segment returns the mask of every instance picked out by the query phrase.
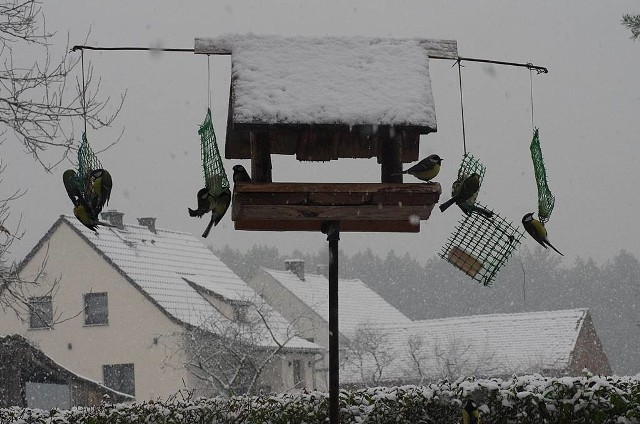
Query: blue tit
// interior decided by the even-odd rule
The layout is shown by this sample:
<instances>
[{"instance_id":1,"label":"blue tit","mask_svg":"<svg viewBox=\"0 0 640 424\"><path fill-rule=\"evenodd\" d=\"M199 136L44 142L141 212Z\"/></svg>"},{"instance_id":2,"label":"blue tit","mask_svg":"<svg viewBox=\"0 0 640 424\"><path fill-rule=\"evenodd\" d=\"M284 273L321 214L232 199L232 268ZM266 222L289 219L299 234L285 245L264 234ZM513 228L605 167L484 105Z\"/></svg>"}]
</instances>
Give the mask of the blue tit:
<instances>
[{"instance_id":1,"label":"blue tit","mask_svg":"<svg viewBox=\"0 0 640 424\"><path fill-rule=\"evenodd\" d=\"M112 188L112 178L109 172L103 169L98 169L91 172L91 175L93 179L92 187L93 191L93 197L92 206L95 211L100 212L105 205L108 205Z\"/></svg>"},{"instance_id":2,"label":"blue tit","mask_svg":"<svg viewBox=\"0 0 640 424\"><path fill-rule=\"evenodd\" d=\"M251 178L245 168L241 165L237 165L233 166L233 168L234 173L233 174L233 178L234 184L247 182L251 182Z\"/></svg>"},{"instance_id":3,"label":"blue tit","mask_svg":"<svg viewBox=\"0 0 640 424\"><path fill-rule=\"evenodd\" d=\"M473 173L465 178L460 184L460 188L454 196L450 199L439 206L440 210L443 212L448 208L455 203L458 204L463 204L467 202L475 202L475 196L479 190L480 186L480 177L478 173Z\"/></svg>"},{"instance_id":4,"label":"blue tit","mask_svg":"<svg viewBox=\"0 0 640 424\"><path fill-rule=\"evenodd\" d=\"M69 169L63 172L63 181L66 191L74 206L75 207L80 203L80 199L84 197L74 178L76 175L76 171Z\"/></svg>"},{"instance_id":5,"label":"blue tit","mask_svg":"<svg viewBox=\"0 0 640 424\"><path fill-rule=\"evenodd\" d=\"M211 208L211 217L210 221L202 235L203 239L207 237L213 225L217 225L225 214L231 202L231 193L229 189L225 189L224 191L219 194L215 196L210 196Z\"/></svg>"},{"instance_id":6,"label":"blue tit","mask_svg":"<svg viewBox=\"0 0 640 424\"><path fill-rule=\"evenodd\" d=\"M555 248L549 241L547 235L547 231L543 223L533 218L533 213L526 213L522 219L522 223L527 232L541 245L545 248L550 247L555 251L562 256L565 256Z\"/></svg>"},{"instance_id":7,"label":"blue tit","mask_svg":"<svg viewBox=\"0 0 640 424\"><path fill-rule=\"evenodd\" d=\"M211 204L210 200L211 196L207 187L204 187L198 191L197 196L197 209L195 210L188 208L189 214L192 217L201 217L205 214L211 210Z\"/></svg>"},{"instance_id":8,"label":"blue tit","mask_svg":"<svg viewBox=\"0 0 640 424\"><path fill-rule=\"evenodd\" d=\"M480 424L480 412L477 406L473 400L469 399L465 404L462 413L462 424Z\"/></svg>"},{"instance_id":9,"label":"blue tit","mask_svg":"<svg viewBox=\"0 0 640 424\"><path fill-rule=\"evenodd\" d=\"M419 179L427 182L431 180L437 176L440 170L442 159L436 154L432 154L427 157L408 169L402 172L402 174L409 174Z\"/></svg>"},{"instance_id":10,"label":"blue tit","mask_svg":"<svg viewBox=\"0 0 640 424\"><path fill-rule=\"evenodd\" d=\"M79 221L85 226L91 230L95 232L98 225L113 227L113 225L103 222L98 220L97 216L87 207L83 204L78 204L74 209L74 214Z\"/></svg>"}]
</instances>

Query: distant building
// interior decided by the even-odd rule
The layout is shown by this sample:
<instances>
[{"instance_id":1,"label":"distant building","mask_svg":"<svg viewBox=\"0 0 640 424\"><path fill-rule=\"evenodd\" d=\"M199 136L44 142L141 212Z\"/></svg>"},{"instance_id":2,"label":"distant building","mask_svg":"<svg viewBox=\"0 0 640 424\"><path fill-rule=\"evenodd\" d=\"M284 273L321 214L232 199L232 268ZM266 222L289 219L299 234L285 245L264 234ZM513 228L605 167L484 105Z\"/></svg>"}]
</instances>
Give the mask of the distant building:
<instances>
[{"instance_id":1,"label":"distant building","mask_svg":"<svg viewBox=\"0 0 640 424\"><path fill-rule=\"evenodd\" d=\"M328 389L328 326L329 318L328 295L328 279L325 275L305 273L304 260L287 260L284 271L261 268L255 276L248 281L249 285L288 320L293 323L301 336L313 341L325 348L325 356L316 369L316 384L319 389ZM411 320L377 294L359 279L339 279L339 325L341 350L345 347L347 342L355 336L359 328L371 325L375 327L392 323L398 325L410 324Z\"/></svg>"},{"instance_id":2,"label":"distant building","mask_svg":"<svg viewBox=\"0 0 640 424\"><path fill-rule=\"evenodd\" d=\"M371 383L374 375L378 383L393 384L412 384L443 378L453 379L467 375L483 377L507 377L514 374L537 373L550 376L579 375L586 369L595 374L611 375L611 369L587 308L566 310L484 315L417 321L406 324L386 324L376 328L386 342L380 349L389 360L381 370L378 362L370 355L363 355L364 361L346 361L346 365L341 371L341 382L348 385L359 386L363 384L363 375L369 379L364 384Z\"/></svg>"},{"instance_id":3,"label":"distant building","mask_svg":"<svg viewBox=\"0 0 640 424\"><path fill-rule=\"evenodd\" d=\"M546 375L579 375L584 368L596 374L611 374L611 369L587 308L580 309L509 314L486 315L419 321L412 321L370 289L362 281L339 279L339 316L341 364L340 385L357 387L376 385L414 384L442 378L456 378L463 375L491 376L508 376L514 373L540 372ZM305 273L303 261L291 260L285 264L286 271L277 271L263 268L248 282L267 302L295 325L300 334L328 349L328 280L324 275ZM326 375L319 372L317 378L319 387L326 382ZM326 372L328 357L325 349L324 368Z\"/></svg>"},{"instance_id":4,"label":"distant building","mask_svg":"<svg viewBox=\"0 0 640 424\"><path fill-rule=\"evenodd\" d=\"M28 340L18 335L0 337L0 407L4 408L12 406L46 409L57 407L68 409L72 406L94 406L105 400L116 403L132 401L133 396L115 391L99 383L76 374L61 366L28 342Z\"/></svg>"},{"instance_id":5,"label":"distant building","mask_svg":"<svg viewBox=\"0 0 640 424\"><path fill-rule=\"evenodd\" d=\"M235 326L246 332L244 340L252 340L246 350L265 355L276 352L262 374L258 384L262 389L278 391L299 390L312 385L314 359L320 348L315 344L295 336L288 322L259 298L256 293L219 260L201 241L186 233L155 228L155 218L139 218L139 225L123 224L123 213L110 211L101 215L115 227L100 227L96 233L81 225L74 217L61 216L20 265L20 276L27 280L38 274L40 267L45 264L40 276L41 285L31 287L29 308L19 320L14 314L0 311L0 334L20 334L63 367L140 400L167 398L181 389L195 389L197 394L213 394L204 381L208 377L197 373L192 334L196 334L207 343L229 348L231 333L223 330ZM265 324L249 333L248 311L255 314L259 307Z\"/></svg>"}]
</instances>

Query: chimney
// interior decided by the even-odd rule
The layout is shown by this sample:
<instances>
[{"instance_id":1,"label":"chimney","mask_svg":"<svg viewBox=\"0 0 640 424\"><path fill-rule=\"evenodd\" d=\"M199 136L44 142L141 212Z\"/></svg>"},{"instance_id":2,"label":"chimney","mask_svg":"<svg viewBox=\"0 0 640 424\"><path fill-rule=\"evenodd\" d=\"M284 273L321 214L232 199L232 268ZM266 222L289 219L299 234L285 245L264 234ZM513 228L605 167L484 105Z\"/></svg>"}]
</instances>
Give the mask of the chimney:
<instances>
[{"instance_id":1,"label":"chimney","mask_svg":"<svg viewBox=\"0 0 640 424\"><path fill-rule=\"evenodd\" d=\"M152 233L157 234L156 227L155 229L155 224L156 218L154 217L144 217L140 218L137 218L139 225L144 226L146 226Z\"/></svg>"},{"instance_id":2,"label":"chimney","mask_svg":"<svg viewBox=\"0 0 640 424\"><path fill-rule=\"evenodd\" d=\"M301 281L305 281L304 260L300 259L290 259L285 261L285 270L292 271Z\"/></svg>"},{"instance_id":3,"label":"chimney","mask_svg":"<svg viewBox=\"0 0 640 424\"><path fill-rule=\"evenodd\" d=\"M120 212L116 210L111 210L101 213L102 219L106 221L120 230L124 230L123 217L124 213Z\"/></svg>"}]
</instances>

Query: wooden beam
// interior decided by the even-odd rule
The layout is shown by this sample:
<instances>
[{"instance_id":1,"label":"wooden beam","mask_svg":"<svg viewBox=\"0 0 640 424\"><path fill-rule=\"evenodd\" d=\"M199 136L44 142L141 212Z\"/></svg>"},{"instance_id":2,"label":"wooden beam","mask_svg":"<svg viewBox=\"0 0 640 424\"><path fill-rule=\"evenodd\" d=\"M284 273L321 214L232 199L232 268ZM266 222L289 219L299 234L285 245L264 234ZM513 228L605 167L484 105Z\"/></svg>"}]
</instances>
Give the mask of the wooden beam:
<instances>
[{"instance_id":1,"label":"wooden beam","mask_svg":"<svg viewBox=\"0 0 640 424\"><path fill-rule=\"evenodd\" d=\"M319 231L321 221L340 221L343 231L402 232L419 232L419 221L428 219L441 193L441 185L436 183L394 184L368 183L239 183L234 186L232 217L236 229L253 230L298 231Z\"/></svg>"},{"instance_id":2,"label":"wooden beam","mask_svg":"<svg viewBox=\"0 0 640 424\"><path fill-rule=\"evenodd\" d=\"M269 133L264 131L257 132L251 130L250 135L251 163L251 174L253 182L270 183L272 180L272 166L270 154L270 146Z\"/></svg>"},{"instance_id":3,"label":"wooden beam","mask_svg":"<svg viewBox=\"0 0 640 424\"><path fill-rule=\"evenodd\" d=\"M388 126L380 126L378 134L380 145L381 183L403 183L402 166L402 135L401 131L396 132Z\"/></svg>"},{"instance_id":4,"label":"wooden beam","mask_svg":"<svg viewBox=\"0 0 640 424\"><path fill-rule=\"evenodd\" d=\"M222 36L223 37L211 38L199 37L194 39L194 54L223 55L231 55L233 48L233 42L236 37ZM428 56L450 59L458 59L457 40L420 39L416 40L426 49Z\"/></svg>"}]
</instances>

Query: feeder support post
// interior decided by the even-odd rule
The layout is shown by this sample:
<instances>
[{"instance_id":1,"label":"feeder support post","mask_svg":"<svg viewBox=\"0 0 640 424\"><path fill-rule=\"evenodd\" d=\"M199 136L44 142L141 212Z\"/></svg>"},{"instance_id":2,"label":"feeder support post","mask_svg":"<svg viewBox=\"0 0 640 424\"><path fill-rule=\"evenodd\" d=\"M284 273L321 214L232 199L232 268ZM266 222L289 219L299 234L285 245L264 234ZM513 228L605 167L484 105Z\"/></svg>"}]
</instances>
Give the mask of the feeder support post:
<instances>
[{"instance_id":1,"label":"feeder support post","mask_svg":"<svg viewBox=\"0 0 640 424\"><path fill-rule=\"evenodd\" d=\"M402 166L402 136L400 132L393 131L390 126L385 125L378 128L378 137L380 152L379 162L381 163L381 183L403 183Z\"/></svg>"},{"instance_id":2,"label":"feeder support post","mask_svg":"<svg viewBox=\"0 0 640 424\"><path fill-rule=\"evenodd\" d=\"M251 162L251 177L253 182L272 183L272 166L270 153L270 141L268 131L250 131L250 138Z\"/></svg>"},{"instance_id":3,"label":"feeder support post","mask_svg":"<svg viewBox=\"0 0 640 424\"><path fill-rule=\"evenodd\" d=\"M322 223L321 231L327 235L327 239L329 243L329 399L329 412L330 424L339 424L339 345L338 304L338 252L339 230L339 221L326 221Z\"/></svg>"}]
</instances>

